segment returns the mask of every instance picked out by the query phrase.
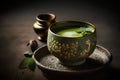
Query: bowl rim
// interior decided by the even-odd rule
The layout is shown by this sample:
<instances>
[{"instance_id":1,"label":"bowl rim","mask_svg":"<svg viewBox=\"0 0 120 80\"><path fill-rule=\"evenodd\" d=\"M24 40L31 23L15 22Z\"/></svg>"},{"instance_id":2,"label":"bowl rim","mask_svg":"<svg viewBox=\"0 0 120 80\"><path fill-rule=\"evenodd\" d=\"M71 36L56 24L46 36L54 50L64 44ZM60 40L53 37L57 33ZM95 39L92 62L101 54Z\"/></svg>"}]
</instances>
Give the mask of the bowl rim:
<instances>
[{"instance_id":1,"label":"bowl rim","mask_svg":"<svg viewBox=\"0 0 120 80\"><path fill-rule=\"evenodd\" d=\"M53 23L48 29L48 35L49 33L49 32L54 35L58 37L72 39L77 39L78 38L78 39L81 38L82 38L90 36L94 34L96 34L96 28L92 23L83 21L73 20L68 20L64 21L61 21ZM74 23L75 22L80 23L84 23L90 25L92 25L90 26L94 28L94 32L93 32L89 35L84 36L82 37L68 37L59 35L55 33L51 30L52 26L53 26L59 23L72 23L70 22Z\"/></svg>"},{"instance_id":2,"label":"bowl rim","mask_svg":"<svg viewBox=\"0 0 120 80\"><path fill-rule=\"evenodd\" d=\"M54 20L56 19L56 15L52 13L40 13L42 14L38 14L36 17L37 20L40 21L46 21L44 22ZM48 17L49 15L49 19L45 20L44 19L40 19L41 16L47 16Z\"/></svg>"}]
</instances>

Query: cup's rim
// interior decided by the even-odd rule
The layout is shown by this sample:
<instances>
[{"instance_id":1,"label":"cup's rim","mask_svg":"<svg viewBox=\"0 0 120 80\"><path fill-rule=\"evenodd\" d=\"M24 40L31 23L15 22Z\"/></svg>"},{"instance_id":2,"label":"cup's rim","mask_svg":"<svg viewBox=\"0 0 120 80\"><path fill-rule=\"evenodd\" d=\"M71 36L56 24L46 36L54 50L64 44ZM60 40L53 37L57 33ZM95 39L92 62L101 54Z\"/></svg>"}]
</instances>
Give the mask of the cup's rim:
<instances>
[{"instance_id":1,"label":"cup's rim","mask_svg":"<svg viewBox=\"0 0 120 80\"><path fill-rule=\"evenodd\" d=\"M41 21L51 21L56 19L56 15L52 13L40 13L42 14L38 14L36 17L36 20ZM45 16L50 17L46 20L42 19L40 19L41 16Z\"/></svg>"},{"instance_id":2,"label":"cup's rim","mask_svg":"<svg viewBox=\"0 0 120 80\"><path fill-rule=\"evenodd\" d=\"M54 34L56 36L64 38L74 39L87 37L95 33L96 33L96 28L92 23L83 21L72 20L69 20L65 21L61 21L54 23L49 27L48 31L50 31L50 33ZM69 22L67 23L72 22L77 22L84 23L90 25L94 28L94 32L89 35L88 35L81 37L68 37L59 35L55 33L51 30L52 26L53 26L58 23L64 23L65 22Z\"/></svg>"}]
</instances>

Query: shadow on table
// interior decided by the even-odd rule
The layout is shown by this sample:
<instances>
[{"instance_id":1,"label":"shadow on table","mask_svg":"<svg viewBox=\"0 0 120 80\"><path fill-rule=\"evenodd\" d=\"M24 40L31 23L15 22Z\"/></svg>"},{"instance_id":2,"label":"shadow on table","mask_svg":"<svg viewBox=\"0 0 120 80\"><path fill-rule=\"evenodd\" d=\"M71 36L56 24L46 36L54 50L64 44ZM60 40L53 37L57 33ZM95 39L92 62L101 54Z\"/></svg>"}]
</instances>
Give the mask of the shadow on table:
<instances>
[{"instance_id":1,"label":"shadow on table","mask_svg":"<svg viewBox=\"0 0 120 80\"><path fill-rule=\"evenodd\" d=\"M91 73L85 74L71 74L73 75L69 74L61 74L51 73L47 72L47 75L45 72L44 75L48 80L119 80L120 79L119 72L120 74L120 69L115 69L111 67L105 67L105 68L99 71Z\"/></svg>"}]
</instances>

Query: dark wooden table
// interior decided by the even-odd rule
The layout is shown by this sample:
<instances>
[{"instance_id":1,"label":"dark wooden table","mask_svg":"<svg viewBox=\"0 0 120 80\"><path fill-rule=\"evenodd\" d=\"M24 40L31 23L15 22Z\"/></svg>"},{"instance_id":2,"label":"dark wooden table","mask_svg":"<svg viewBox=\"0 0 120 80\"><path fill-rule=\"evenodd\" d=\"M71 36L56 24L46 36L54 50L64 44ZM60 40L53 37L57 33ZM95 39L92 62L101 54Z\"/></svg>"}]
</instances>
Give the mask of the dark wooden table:
<instances>
[{"instance_id":1,"label":"dark wooden table","mask_svg":"<svg viewBox=\"0 0 120 80\"><path fill-rule=\"evenodd\" d=\"M119 29L120 26L118 13L119 9L117 3L112 2L114 3L101 2L83 1L77 1L73 0L73 1L62 0L56 1L58 0L43 1L45 0L39 1L31 1L27 0L26 2L18 0L18 2L8 2L9 4L5 6L6 5L1 6L0 21L0 76L1 80L50 80L45 77L40 69L36 68L35 72L29 71L31 70L25 70L23 74L22 71L18 69L18 66L20 62L24 57L23 52L27 51L28 49L26 45L29 40L32 39L37 39L37 35L34 32L32 27L34 22L35 22L35 18L38 14L43 13L52 13L56 15L56 21L71 20L75 20L86 21L91 23L95 25L97 29L97 44L98 44L104 47L109 50L112 54L113 55L113 59L109 66L100 74L96 76L94 77L96 78L85 78L82 80L111 80L120 79L119 75L120 71L120 40L119 42L120 37L120 33ZM40 46L44 45L44 43L40 42ZM110 5L114 4L114 6Z\"/></svg>"}]
</instances>

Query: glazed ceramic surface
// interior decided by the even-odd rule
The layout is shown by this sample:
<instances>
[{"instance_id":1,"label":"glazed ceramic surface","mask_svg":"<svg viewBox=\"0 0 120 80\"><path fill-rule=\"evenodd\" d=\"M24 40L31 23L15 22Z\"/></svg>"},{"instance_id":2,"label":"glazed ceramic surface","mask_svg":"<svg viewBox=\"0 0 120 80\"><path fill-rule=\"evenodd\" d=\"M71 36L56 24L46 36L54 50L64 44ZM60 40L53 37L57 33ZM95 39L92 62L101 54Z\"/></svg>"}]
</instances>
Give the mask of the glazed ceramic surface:
<instances>
[{"instance_id":1,"label":"glazed ceramic surface","mask_svg":"<svg viewBox=\"0 0 120 80\"><path fill-rule=\"evenodd\" d=\"M50 52L52 54L58 58L64 65L78 65L84 63L86 58L92 54L96 46L96 30L95 26L89 23L77 21L63 21L61 22L57 22L51 26L48 30L47 45L48 49ZM56 34L58 31L65 29L73 28L82 27L89 27L89 26L93 28L94 28L94 32L90 34L83 37L66 37Z\"/></svg>"},{"instance_id":2,"label":"glazed ceramic surface","mask_svg":"<svg viewBox=\"0 0 120 80\"><path fill-rule=\"evenodd\" d=\"M49 71L51 75L52 73L54 77L56 73L57 74L60 76L61 75L71 75L67 77L69 77L73 75L78 76L75 74L78 74L79 76L82 75L88 76L85 74L87 74L91 73L93 76L93 72L96 72L102 69L109 64L112 60L112 55L107 49L102 46L98 45L96 45L96 47L94 51L86 60L86 62L80 65L76 66L68 66L62 65L58 58L57 58L51 54L50 53L48 50L47 46L45 46L38 48L35 52L33 56L33 58L40 69L44 71L43 72L49 73Z\"/></svg>"}]
</instances>

